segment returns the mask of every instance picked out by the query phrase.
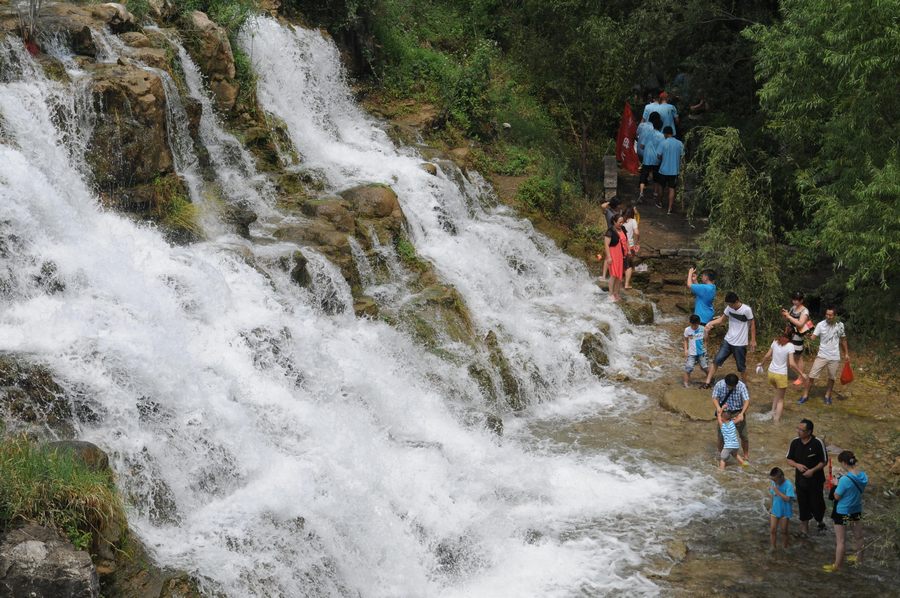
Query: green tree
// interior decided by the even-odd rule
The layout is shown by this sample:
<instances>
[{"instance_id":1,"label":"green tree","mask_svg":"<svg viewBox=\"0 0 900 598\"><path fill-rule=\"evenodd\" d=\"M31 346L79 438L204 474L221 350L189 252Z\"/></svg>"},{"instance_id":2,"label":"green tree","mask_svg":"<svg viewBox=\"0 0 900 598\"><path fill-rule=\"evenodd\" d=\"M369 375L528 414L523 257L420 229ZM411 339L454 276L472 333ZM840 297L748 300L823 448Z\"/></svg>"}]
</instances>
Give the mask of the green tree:
<instances>
[{"instance_id":1,"label":"green tree","mask_svg":"<svg viewBox=\"0 0 900 598\"><path fill-rule=\"evenodd\" d=\"M721 285L726 289L735 291L743 301L751 305L763 330L771 332L771 328L780 323L779 310L784 298L781 275L782 252L773 235L771 182L767 174L755 169L748 158L748 152L742 144L739 131L734 128L704 128L691 131L689 141L696 144L697 148L686 169L686 173L697 178L700 182L694 194L709 207L709 227L699 240L705 264L713 265L719 272Z\"/></svg>"},{"instance_id":2,"label":"green tree","mask_svg":"<svg viewBox=\"0 0 900 598\"><path fill-rule=\"evenodd\" d=\"M826 251L835 264L835 272L848 294L848 304L858 316L857 321L883 333L895 332L900 282L900 205L898 201L898 116L900 104L900 6L896 0L863 0L835 3L822 0L785 0L781 5L782 20L771 26L753 26L746 35L757 44L756 74L761 84L759 99L768 119L768 126L783 148L779 158L795 165L795 180L813 232L805 237L813 240L807 251Z\"/></svg>"}]
</instances>

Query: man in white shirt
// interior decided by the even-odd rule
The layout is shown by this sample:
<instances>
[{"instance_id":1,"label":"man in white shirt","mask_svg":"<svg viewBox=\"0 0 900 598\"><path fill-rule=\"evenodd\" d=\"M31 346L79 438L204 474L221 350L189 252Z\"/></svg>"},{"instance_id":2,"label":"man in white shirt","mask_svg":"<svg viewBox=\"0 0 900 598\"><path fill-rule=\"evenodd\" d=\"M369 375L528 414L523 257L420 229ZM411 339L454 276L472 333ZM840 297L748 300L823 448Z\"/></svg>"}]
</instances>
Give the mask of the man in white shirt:
<instances>
[{"instance_id":1,"label":"man in white shirt","mask_svg":"<svg viewBox=\"0 0 900 598\"><path fill-rule=\"evenodd\" d=\"M752 310L747 304L742 304L735 292L728 292L725 298L726 307L722 316L710 320L705 327L707 335L714 326L728 320L728 330L721 346L710 368L705 383L701 388L710 388L715 373L724 363L730 355L734 355L735 362L745 384L747 379L746 360L749 335L749 350L753 353L756 349L756 326Z\"/></svg>"},{"instance_id":2,"label":"man in white shirt","mask_svg":"<svg viewBox=\"0 0 900 598\"><path fill-rule=\"evenodd\" d=\"M824 401L826 405L832 405L832 394L834 383L839 371L842 360L840 353L843 348L844 361L849 361L850 357L843 323L836 320L836 309L830 305L825 312L825 320L818 323L810 336L811 339L820 338L820 343L818 353L814 361L807 379L803 395L797 402L801 404L808 401L810 391L816 378L818 378L823 369L827 370L829 378L825 392Z\"/></svg>"}]
</instances>

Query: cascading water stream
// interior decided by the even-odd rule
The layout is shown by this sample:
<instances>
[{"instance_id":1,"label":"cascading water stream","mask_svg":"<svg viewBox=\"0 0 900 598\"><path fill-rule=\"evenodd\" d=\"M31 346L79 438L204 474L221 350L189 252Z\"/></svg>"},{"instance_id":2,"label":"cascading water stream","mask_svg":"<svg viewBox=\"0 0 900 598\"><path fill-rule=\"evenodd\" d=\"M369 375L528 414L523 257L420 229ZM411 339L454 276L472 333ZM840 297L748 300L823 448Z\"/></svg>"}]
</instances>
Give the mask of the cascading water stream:
<instances>
[{"instance_id":1,"label":"cascading water stream","mask_svg":"<svg viewBox=\"0 0 900 598\"><path fill-rule=\"evenodd\" d=\"M533 448L514 436L500 442L473 415L482 404L481 391L463 366L429 353L386 323L353 317L346 286L330 263L311 258L335 284L334 296L345 308L332 316L321 305L324 297L302 291L266 259L273 246L252 247L249 255L214 241L173 248L156 231L101 209L72 156L84 134L66 136L55 113L67 111L74 88L47 80L22 48L6 41L2 53L0 99L0 271L6 279L0 299L0 347L46 363L64 385L89 397L90 416L79 422L78 434L108 450L129 507L130 525L160 563L194 572L208 591L231 596L556 596L623 592L652 595L659 591L639 570L643 554L658 551L647 531L676 524L709 507L707 483L688 472L658 467L635 456L616 462L602 455ZM260 77L260 96L267 108L285 120L301 153L339 188L357 181L382 180L395 186L411 224L417 249L460 289L481 327L500 329L520 369L534 368L559 402L588 392L595 407L619 402L614 389L591 380L575 345L577 335L596 326L598 313L613 322L626 353L630 337L581 269L523 222L499 210L484 210L447 178L424 175L413 158L401 156L348 99L333 46L316 34L260 19L261 36L243 35ZM45 263L53 263L61 288L48 293L31 275ZM452 236L437 222L436 205L452 218L459 232ZM531 399L550 398L535 386Z\"/></svg>"},{"instance_id":2,"label":"cascading water stream","mask_svg":"<svg viewBox=\"0 0 900 598\"><path fill-rule=\"evenodd\" d=\"M259 174L249 153L234 136L226 132L220 124L208 92L205 88L200 70L178 39L172 33L164 33L166 38L176 51L190 97L201 105L201 114L199 132L201 142L208 152L218 180L226 199L231 203L243 203L248 205L261 217L271 216L274 200L271 185L266 178Z\"/></svg>"}]
</instances>

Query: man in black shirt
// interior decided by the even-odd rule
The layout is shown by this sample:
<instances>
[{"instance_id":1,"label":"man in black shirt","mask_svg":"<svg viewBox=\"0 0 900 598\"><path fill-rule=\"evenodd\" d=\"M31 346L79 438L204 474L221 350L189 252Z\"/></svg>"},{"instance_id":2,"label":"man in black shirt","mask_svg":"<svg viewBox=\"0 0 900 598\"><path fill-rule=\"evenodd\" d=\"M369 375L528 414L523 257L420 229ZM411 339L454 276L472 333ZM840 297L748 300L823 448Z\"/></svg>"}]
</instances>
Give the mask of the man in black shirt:
<instances>
[{"instance_id":1,"label":"man in black shirt","mask_svg":"<svg viewBox=\"0 0 900 598\"><path fill-rule=\"evenodd\" d=\"M827 452L823 442L813 435L814 423L807 419L802 419L797 427L798 437L791 442L787 456L787 463L796 470L795 481L800 523L800 537L808 536L810 519L815 518L818 523L818 529L822 532L825 528L824 520L825 506L823 491L825 481L824 468L827 463Z\"/></svg>"}]
</instances>

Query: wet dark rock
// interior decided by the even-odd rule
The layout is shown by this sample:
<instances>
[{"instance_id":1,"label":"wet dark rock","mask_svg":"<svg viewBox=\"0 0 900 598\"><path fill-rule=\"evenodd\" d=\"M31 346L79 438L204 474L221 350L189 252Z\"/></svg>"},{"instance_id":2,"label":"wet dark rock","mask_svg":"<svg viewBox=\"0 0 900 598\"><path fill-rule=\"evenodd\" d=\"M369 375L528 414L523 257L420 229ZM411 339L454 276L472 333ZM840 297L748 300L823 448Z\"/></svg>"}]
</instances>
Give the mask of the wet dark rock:
<instances>
[{"instance_id":1,"label":"wet dark rock","mask_svg":"<svg viewBox=\"0 0 900 598\"><path fill-rule=\"evenodd\" d=\"M374 318L378 317L379 311L378 305L374 299L363 295L358 297L354 302L354 312L357 317L365 317Z\"/></svg>"},{"instance_id":2,"label":"wet dark rock","mask_svg":"<svg viewBox=\"0 0 900 598\"><path fill-rule=\"evenodd\" d=\"M39 274L35 278L35 282L42 290L48 294L55 294L65 290L65 285L59 274L57 265L51 261L47 261L42 264Z\"/></svg>"},{"instance_id":3,"label":"wet dark rock","mask_svg":"<svg viewBox=\"0 0 900 598\"><path fill-rule=\"evenodd\" d=\"M643 325L652 324L654 320L654 315L652 303L643 299L633 298L628 298L618 303L628 322L634 325Z\"/></svg>"},{"instance_id":4,"label":"wet dark rock","mask_svg":"<svg viewBox=\"0 0 900 598\"><path fill-rule=\"evenodd\" d=\"M0 595L15 597L55 598L59 597L74 598L97 598L100 594L99 580L88 552L78 550L69 542L61 538L54 530L36 525L26 525L4 534L0 540Z\"/></svg>"},{"instance_id":5,"label":"wet dark rock","mask_svg":"<svg viewBox=\"0 0 900 598\"><path fill-rule=\"evenodd\" d=\"M19 422L32 425L44 426L60 436L67 437L72 436L72 410L63 390L54 379L50 371L42 365L31 363L20 354L0 354L0 411L10 423Z\"/></svg>"},{"instance_id":6,"label":"wet dark rock","mask_svg":"<svg viewBox=\"0 0 900 598\"><path fill-rule=\"evenodd\" d=\"M504 427L503 421L501 417L497 415L493 414L485 414L485 424L488 430L492 432L498 436L502 436Z\"/></svg>"},{"instance_id":7,"label":"wet dark rock","mask_svg":"<svg viewBox=\"0 0 900 598\"><path fill-rule=\"evenodd\" d=\"M496 333L491 329L484 338L484 343L488 350L491 365L495 368L500 377L502 390L505 396L507 404L514 410L521 410L525 408L525 404L520 394L520 388L518 380L515 376L509 363L500 346Z\"/></svg>"},{"instance_id":8,"label":"wet dark rock","mask_svg":"<svg viewBox=\"0 0 900 598\"><path fill-rule=\"evenodd\" d=\"M580 349L581 354L587 358L592 374L598 377L603 377L605 373L605 368L609 365L609 361L606 344L607 342L606 338L601 334L587 333L583 337Z\"/></svg>"},{"instance_id":9,"label":"wet dark rock","mask_svg":"<svg viewBox=\"0 0 900 598\"><path fill-rule=\"evenodd\" d=\"M308 260L301 252L295 251L292 256L293 266L290 272L291 279L302 288L308 288L313 281L308 269Z\"/></svg>"},{"instance_id":10,"label":"wet dark rock","mask_svg":"<svg viewBox=\"0 0 900 598\"><path fill-rule=\"evenodd\" d=\"M250 236L249 226L258 219L258 215L249 206L244 203L240 203L227 206L222 215L224 220L234 225L238 234L246 238Z\"/></svg>"}]
</instances>

